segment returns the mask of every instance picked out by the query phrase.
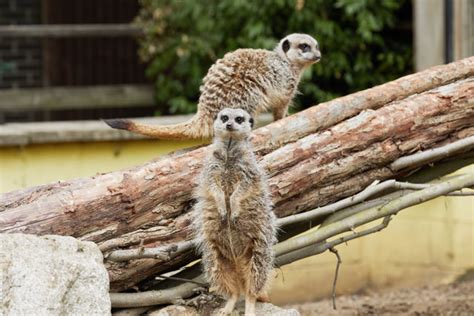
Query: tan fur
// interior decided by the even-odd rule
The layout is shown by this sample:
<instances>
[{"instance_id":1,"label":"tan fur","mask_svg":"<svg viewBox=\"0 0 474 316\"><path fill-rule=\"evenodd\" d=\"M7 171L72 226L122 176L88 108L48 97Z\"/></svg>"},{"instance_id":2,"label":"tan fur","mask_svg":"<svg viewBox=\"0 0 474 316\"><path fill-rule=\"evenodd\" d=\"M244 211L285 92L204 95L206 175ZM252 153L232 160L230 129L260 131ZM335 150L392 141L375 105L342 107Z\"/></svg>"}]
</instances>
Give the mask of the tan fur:
<instances>
[{"instance_id":1,"label":"tan fur","mask_svg":"<svg viewBox=\"0 0 474 316\"><path fill-rule=\"evenodd\" d=\"M251 131L250 117L248 113L240 109L224 109L218 114L214 124L215 136L211 151L205 163L196 192L197 203L195 207L194 227L202 256L203 268L212 290L230 299L220 314L225 315L231 312L238 297L242 295L246 296L246 315L253 315L256 298L265 298L269 286L270 276L273 266L273 255L272 246L276 241L276 221L272 211L268 185L263 171L258 165L248 138ZM238 117L243 117L245 121L239 124L234 120ZM225 122L221 121L225 115L230 119ZM229 123L231 131L227 130Z\"/></svg>"},{"instance_id":2,"label":"tan fur","mask_svg":"<svg viewBox=\"0 0 474 316\"><path fill-rule=\"evenodd\" d=\"M228 53L211 66L203 81L196 115L191 121L168 126L150 126L120 119L110 120L104 120L109 126L161 139L174 139L178 140L189 139L209 138L213 136L212 124L217 113L225 107L245 109L252 117L267 110L272 110L275 120L285 117L289 106L295 94L303 70L318 61L321 56L317 41L307 34L291 34L280 41L276 48L272 51L259 49L241 49ZM303 44L309 45L309 51L303 52L301 48Z\"/></svg>"}]
</instances>

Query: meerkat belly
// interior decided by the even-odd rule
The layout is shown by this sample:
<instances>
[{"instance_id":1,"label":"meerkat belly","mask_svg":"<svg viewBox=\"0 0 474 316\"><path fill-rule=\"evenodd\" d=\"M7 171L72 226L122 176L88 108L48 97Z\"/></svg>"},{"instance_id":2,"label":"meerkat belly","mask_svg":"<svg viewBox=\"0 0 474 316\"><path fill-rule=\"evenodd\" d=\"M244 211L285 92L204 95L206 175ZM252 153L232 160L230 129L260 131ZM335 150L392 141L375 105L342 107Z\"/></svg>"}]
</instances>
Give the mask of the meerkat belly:
<instances>
[{"instance_id":1,"label":"meerkat belly","mask_svg":"<svg viewBox=\"0 0 474 316\"><path fill-rule=\"evenodd\" d=\"M220 239L219 243L223 248L224 246L227 253L231 253L235 256L242 256L246 251L251 241L247 233L245 235L245 226L249 216L247 206L255 196L244 191L240 193L246 195L246 198L241 201L243 209L237 218L232 219L232 214L234 211L230 202L232 194L237 190L238 184L246 175L238 168L226 168L221 177L221 183L224 190L227 213L227 218L219 223L220 228L219 239Z\"/></svg>"},{"instance_id":2,"label":"meerkat belly","mask_svg":"<svg viewBox=\"0 0 474 316\"><path fill-rule=\"evenodd\" d=\"M222 186L225 194L225 200L226 204L227 214L228 218L230 216L232 211L230 202L230 198L233 193L236 189L237 188L237 184L241 178L238 171L230 171L229 169L225 169L227 170L222 174L221 179Z\"/></svg>"},{"instance_id":3,"label":"meerkat belly","mask_svg":"<svg viewBox=\"0 0 474 316\"><path fill-rule=\"evenodd\" d=\"M230 258L240 257L246 253L249 247L251 241L247 237L242 235L240 230L239 230L234 226L229 227L228 225L224 225L221 229L219 236L219 240L217 243L221 249L222 254L227 254L227 257Z\"/></svg>"}]
</instances>

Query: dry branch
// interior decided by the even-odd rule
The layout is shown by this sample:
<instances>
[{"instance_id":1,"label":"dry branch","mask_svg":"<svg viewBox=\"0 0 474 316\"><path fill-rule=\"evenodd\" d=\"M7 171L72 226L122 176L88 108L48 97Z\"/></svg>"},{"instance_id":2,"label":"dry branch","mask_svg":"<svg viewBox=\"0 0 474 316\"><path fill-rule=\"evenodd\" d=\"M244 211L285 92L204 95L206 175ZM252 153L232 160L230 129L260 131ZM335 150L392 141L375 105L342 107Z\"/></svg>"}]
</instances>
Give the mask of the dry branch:
<instances>
[{"instance_id":1,"label":"dry branch","mask_svg":"<svg viewBox=\"0 0 474 316\"><path fill-rule=\"evenodd\" d=\"M194 283L184 283L176 287L164 290L133 293L111 293L110 296L112 303L112 307L138 307L173 303L184 298L187 298L195 294L195 290L199 286ZM203 275L192 280L198 282L205 282Z\"/></svg>"},{"instance_id":2,"label":"dry branch","mask_svg":"<svg viewBox=\"0 0 474 316\"><path fill-rule=\"evenodd\" d=\"M136 259L150 258L159 259L163 261L168 261L172 259L176 254L182 253L192 249L194 245L192 241L184 241L179 243L155 248L140 248L124 250L116 250L107 254L106 259L109 260L118 262L122 261L126 261Z\"/></svg>"},{"instance_id":3,"label":"dry branch","mask_svg":"<svg viewBox=\"0 0 474 316\"><path fill-rule=\"evenodd\" d=\"M364 201L373 196L388 190L393 189L419 190L431 187L434 184L427 184L400 182L392 179L383 182L375 181L362 191L350 197L338 201L338 202L327 205L299 214L288 216L278 219L278 224L280 227L301 222L305 222L327 215L334 213L340 210ZM469 196L474 194L474 192L467 191L467 192L459 191L446 193L447 196ZM404 158L408 158L412 156L401 157ZM411 167L410 165L406 165L407 167ZM413 165L417 164L415 161Z\"/></svg>"},{"instance_id":4,"label":"dry branch","mask_svg":"<svg viewBox=\"0 0 474 316\"><path fill-rule=\"evenodd\" d=\"M277 215L282 216L298 213L331 203L361 191L376 179L381 180L397 177L399 172L388 167L393 161L417 151L436 147L474 135L474 57L444 66L437 67L411 76L317 106L255 131L253 141L261 158L260 162L270 174L269 181ZM99 243L102 249L126 248L135 247L143 240L145 248L169 246L190 239L192 192L207 147L157 160L132 169L7 193L0 196L0 232L18 232L69 235ZM150 258L108 264L112 290L125 289L154 274L167 271L192 261L196 257L191 249L171 256L171 260Z\"/></svg>"},{"instance_id":5,"label":"dry branch","mask_svg":"<svg viewBox=\"0 0 474 316\"><path fill-rule=\"evenodd\" d=\"M379 207L372 208L345 218L337 222L332 223L320 228L314 233L285 241L275 246L275 251L278 255L282 255L322 241L333 236L344 232L351 231L356 227L378 219L393 215L406 208L413 205L419 204L450 192L474 185L474 173L463 175L439 184L434 185L428 188L408 194Z\"/></svg>"},{"instance_id":6,"label":"dry branch","mask_svg":"<svg viewBox=\"0 0 474 316\"><path fill-rule=\"evenodd\" d=\"M336 295L336 287L339 271L340 266L342 263L342 261L337 249L333 248L328 249L333 253L334 253L337 259L335 274L332 290L332 297L333 309L336 310L336 301L335 303Z\"/></svg>"},{"instance_id":7,"label":"dry branch","mask_svg":"<svg viewBox=\"0 0 474 316\"><path fill-rule=\"evenodd\" d=\"M408 157L402 157L390 164L390 169L397 171L404 169L404 168L418 166L452 155L460 151L468 151L474 148L474 135L454 142L445 146L441 148L430 149Z\"/></svg>"}]
</instances>

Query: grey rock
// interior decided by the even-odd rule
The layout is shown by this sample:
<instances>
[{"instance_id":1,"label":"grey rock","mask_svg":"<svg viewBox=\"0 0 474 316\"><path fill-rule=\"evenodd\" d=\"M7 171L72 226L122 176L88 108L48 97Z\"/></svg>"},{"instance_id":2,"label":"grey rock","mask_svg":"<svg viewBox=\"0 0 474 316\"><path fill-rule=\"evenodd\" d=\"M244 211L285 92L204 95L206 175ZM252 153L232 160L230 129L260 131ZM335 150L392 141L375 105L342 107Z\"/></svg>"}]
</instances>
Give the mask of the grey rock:
<instances>
[{"instance_id":1,"label":"grey rock","mask_svg":"<svg viewBox=\"0 0 474 316\"><path fill-rule=\"evenodd\" d=\"M190 316L209 315L213 316L218 315L220 308L214 309L201 310L199 313L195 308L188 306L170 305L163 308L158 309L153 311L149 311L146 315L151 316ZM273 305L269 303L257 303L255 313L258 316L298 316L300 315L298 311L294 309L283 309L277 306ZM244 316L244 302L240 301L242 302L238 303L235 309L230 316Z\"/></svg>"},{"instance_id":2,"label":"grey rock","mask_svg":"<svg viewBox=\"0 0 474 316\"><path fill-rule=\"evenodd\" d=\"M200 315L196 309L188 306L171 305L149 313L148 312L148 316L200 316Z\"/></svg>"},{"instance_id":3,"label":"grey rock","mask_svg":"<svg viewBox=\"0 0 474 316\"><path fill-rule=\"evenodd\" d=\"M111 309L109 294L109 281L107 272L103 264L102 254L96 245L91 242L79 241L71 237L59 236L38 236L22 234L0 234L0 315L110 315Z\"/></svg>"},{"instance_id":4,"label":"grey rock","mask_svg":"<svg viewBox=\"0 0 474 316\"><path fill-rule=\"evenodd\" d=\"M294 309L284 309L272 304L268 303L260 303L256 302L255 315L262 316L298 316L300 315L298 311ZM236 307L236 311L235 309L231 316L237 316L244 315L245 308L244 306L244 302L240 302Z\"/></svg>"}]
</instances>

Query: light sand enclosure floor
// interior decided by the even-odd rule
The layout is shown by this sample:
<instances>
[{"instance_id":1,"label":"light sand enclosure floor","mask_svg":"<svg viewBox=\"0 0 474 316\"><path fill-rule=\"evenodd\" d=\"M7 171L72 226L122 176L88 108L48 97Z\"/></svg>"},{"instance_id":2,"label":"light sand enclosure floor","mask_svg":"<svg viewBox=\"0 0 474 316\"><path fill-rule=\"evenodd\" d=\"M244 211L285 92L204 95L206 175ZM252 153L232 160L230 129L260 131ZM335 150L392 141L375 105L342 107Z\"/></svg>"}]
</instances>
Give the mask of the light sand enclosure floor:
<instances>
[{"instance_id":1,"label":"light sand enclosure floor","mask_svg":"<svg viewBox=\"0 0 474 316\"><path fill-rule=\"evenodd\" d=\"M340 296L336 298L337 310L332 310L332 301L328 299L312 303L288 306L297 309L301 314L301 316L318 315L341 315L345 316L354 315L414 315L418 316L431 315L474 315L474 270L469 275L449 285L429 286L419 288L403 289L376 292L370 291L353 295Z\"/></svg>"}]
</instances>

